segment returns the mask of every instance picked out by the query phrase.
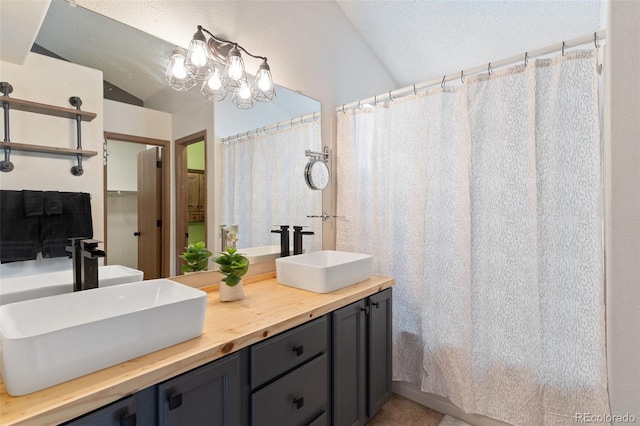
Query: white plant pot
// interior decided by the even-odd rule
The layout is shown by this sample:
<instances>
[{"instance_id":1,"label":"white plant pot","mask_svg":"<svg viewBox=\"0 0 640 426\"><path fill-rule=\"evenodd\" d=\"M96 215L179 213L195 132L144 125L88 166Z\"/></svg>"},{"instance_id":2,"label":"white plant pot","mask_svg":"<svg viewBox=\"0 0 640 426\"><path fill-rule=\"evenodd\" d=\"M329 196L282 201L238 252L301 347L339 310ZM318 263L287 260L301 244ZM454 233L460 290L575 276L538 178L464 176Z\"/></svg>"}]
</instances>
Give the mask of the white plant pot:
<instances>
[{"instance_id":1,"label":"white plant pot","mask_svg":"<svg viewBox=\"0 0 640 426\"><path fill-rule=\"evenodd\" d=\"M220 299L222 302L233 301L241 300L245 298L245 294L243 288L242 278L239 283L232 287L226 284L226 279L223 279L220 284L219 295L220 293Z\"/></svg>"}]
</instances>

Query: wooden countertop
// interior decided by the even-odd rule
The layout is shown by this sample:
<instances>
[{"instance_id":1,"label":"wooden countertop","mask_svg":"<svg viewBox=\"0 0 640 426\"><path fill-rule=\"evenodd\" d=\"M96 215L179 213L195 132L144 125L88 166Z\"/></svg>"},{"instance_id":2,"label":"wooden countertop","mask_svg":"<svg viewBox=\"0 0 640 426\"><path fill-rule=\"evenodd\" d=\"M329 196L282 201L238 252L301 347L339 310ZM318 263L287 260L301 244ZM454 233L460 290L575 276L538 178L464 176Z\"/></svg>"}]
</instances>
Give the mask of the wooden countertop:
<instances>
[{"instance_id":1,"label":"wooden countertop","mask_svg":"<svg viewBox=\"0 0 640 426\"><path fill-rule=\"evenodd\" d=\"M219 301L217 285L201 288L208 293L207 308L203 334L199 337L170 347L96 372L28 395L13 397L7 394L3 384L0 380L0 425L51 425L69 420L120 399L126 396L202 365L277 334L392 286L396 281L392 278L374 275L368 280L331 293L318 294L278 284L274 273L244 279L246 299L240 301L224 303Z\"/></svg>"}]
</instances>

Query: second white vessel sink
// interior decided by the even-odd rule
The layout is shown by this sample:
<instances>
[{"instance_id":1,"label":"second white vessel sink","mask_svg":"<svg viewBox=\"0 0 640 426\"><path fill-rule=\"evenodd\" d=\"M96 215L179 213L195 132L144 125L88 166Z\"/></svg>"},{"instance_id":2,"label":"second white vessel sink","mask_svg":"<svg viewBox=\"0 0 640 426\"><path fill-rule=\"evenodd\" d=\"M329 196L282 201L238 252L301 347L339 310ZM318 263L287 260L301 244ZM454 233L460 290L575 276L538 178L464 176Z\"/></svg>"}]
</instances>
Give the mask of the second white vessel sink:
<instances>
[{"instance_id":1,"label":"second white vessel sink","mask_svg":"<svg viewBox=\"0 0 640 426\"><path fill-rule=\"evenodd\" d=\"M71 293L73 290L73 271L69 269L61 271L47 272L40 274L26 275L0 279L0 305L66 293ZM143 272L139 270L120 265L108 265L98 267L98 275L99 287L104 287L132 282L143 281Z\"/></svg>"},{"instance_id":2,"label":"second white vessel sink","mask_svg":"<svg viewBox=\"0 0 640 426\"><path fill-rule=\"evenodd\" d=\"M3 380L8 393L15 396L27 394L173 345L202 335L205 315L207 294L200 290L165 279L157 279L52 296L4 305L0 307L1 369Z\"/></svg>"},{"instance_id":3,"label":"second white vessel sink","mask_svg":"<svg viewBox=\"0 0 640 426\"><path fill-rule=\"evenodd\" d=\"M328 293L370 278L372 266L372 255L330 250L324 250L276 259L276 270L278 283L318 293Z\"/></svg>"}]
</instances>

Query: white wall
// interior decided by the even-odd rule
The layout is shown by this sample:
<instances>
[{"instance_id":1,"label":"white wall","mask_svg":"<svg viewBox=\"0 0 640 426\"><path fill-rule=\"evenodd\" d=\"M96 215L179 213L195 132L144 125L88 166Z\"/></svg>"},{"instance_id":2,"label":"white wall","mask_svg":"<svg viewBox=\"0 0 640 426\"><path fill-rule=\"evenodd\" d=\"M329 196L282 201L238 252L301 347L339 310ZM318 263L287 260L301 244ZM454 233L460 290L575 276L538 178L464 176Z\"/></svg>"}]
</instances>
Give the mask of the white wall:
<instances>
[{"instance_id":1,"label":"white wall","mask_svg":"<svg viewBox=\"0 0 640 426\"><path fill-rule=\"evenodd\" d=\"M606 182L605 186L606 226L607 346L610 398L612 413L623 415L627 413L635 415L636 422L640 422L640 57L637 52L640 47L640 1L610 1L609 20L607 31L607 53L605 103Z\"/></svg>"},{"instance_id":2,"label":"white wall","mask_svg":"<svg viewBox=\"0 0 640 426\"><path fill-rule=\"evenodd\" d=\"M214 132L214 103L207 101L196 89L189 92L178 92L168 87L146 101L146 106L170 112L172 117L172 140L177 140L204 130L207 136L206 145L207 195L207 217L206 221L207 233L207 239L206 243L208 247L217 247L216 241L218 225L219 208L214 202L214 194L219 192L219 176L216 177L215 171L219 169L220 155L216 155ZM175 231L176 206L175 187L175 165L172 165L172 196L171 200L172 210L172 226ZM172 232L171 245L172 250L171 259L176 259L175 247L176 243L175 232ZM175 261L171 261L171 275L175 275ZM175 145L172 145L172 158L175 162ZM209 269L216 265L210 262Z\"/></svg>"},{"instance_id":3,"label":"white wall","mask_svg":"<svg viewBox=\"0 0 640 426\"><path fill-rule=\"evenodd\" d=\"M102 141L103 132L102 72L29 52L23 66L0 61L0 81L8 81L14 88L11 97L68 108L73 108L69 103L70 96L79 96L82 100L81 110L97 113L97 118L90 122L82 122L82 149L97 151L97 156L83 159L84 175L74 177L69 170L76 164L75 157L13 151L10 158L16 168L11 173L2 173L0 177L0 188L15 190L27 189L38 190L52 190L90 193L93 217L94 239L104 240ZM12 142L72 148L77 146L76 125L75 120L17 111L10 111L10 134Z\"/></svg>"},{"instance_id":4,"label":"white wall","mask_svg":"<svg viewBox=\"0 0 640 426\"><path fill-rule=\"evenodd\" d=\"M168 141L172 141L172 117L169 113L104 99L104 132L109 132ZM108 202L109 244L107 256L109 264L121 264L134 267L138 264L126 259L137 259L137 243L132 235L137 227L137 200L135 196L127 195L120 197L110 197ZM120 190L137 191L137 152L146 149L147 145L122 142L110 142L109 147L112 154L108 157L109 167L107 190ZM175 222L173 214L169 224L170 240L175 240ZM172 153L170 163L165 166L169 168L171 182L173 182L174 161ZM164 189L170 196L172 207L175 199L173 183L169 188ZM175 275L175 262L170 261L170 275ZM172 243L170 253L170 259L174 259L175 255L174 245Z\"/></svg>"}]
</instances>

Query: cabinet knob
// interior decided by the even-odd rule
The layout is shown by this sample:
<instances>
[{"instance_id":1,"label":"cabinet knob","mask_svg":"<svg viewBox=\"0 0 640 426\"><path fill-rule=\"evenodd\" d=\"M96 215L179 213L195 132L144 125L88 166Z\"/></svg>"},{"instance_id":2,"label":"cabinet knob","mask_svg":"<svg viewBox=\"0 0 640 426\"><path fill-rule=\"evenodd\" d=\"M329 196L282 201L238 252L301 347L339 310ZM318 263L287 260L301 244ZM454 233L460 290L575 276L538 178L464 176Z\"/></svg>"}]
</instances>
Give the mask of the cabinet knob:
<instances>
[{"instance_id":1,"label":"cabinet knob","mask_svg":"<svg viewBox=\"0 0 640 426\"><path fill-rule=\"evenodd\" d=\"M134 413L132 414L127 414L121 417L119 423L120 426L136 426L136 414Z\"/></svg>"},{"instance_id":2,"label":"cabinet knob","mask_svg":"<svg viewBox=\"0 0 640 426\"><path fill-rule=\"evenodd\" d=\"M294 398L293 403L296 404L296 408L299 409L303 407L304 405L304 398L302 397L297 397L299 398Z\"/></svg>"},{"instance_id":3,"label":"cabinet knob","mask_svg":"<svg viewBox=\"0 0 640 426\"><path fill-rule=\"evenodd\" d=\"M293 347L293 350L296 354L296 356L300 356L304 353L304 349L303 345L297 345Z\"/></svg>"},{"instance_id":4,"label":"cabinet knob","mask_svg":"<svg viewBox=\"0 0 640 426\"><path fill-rule=\"evenodd\" d=\"M168 397L168 400L169 410L172 410L181 406L182 404L182 395L181 393L179 394L173 394Z\"/></svg>"}]
</instances>

